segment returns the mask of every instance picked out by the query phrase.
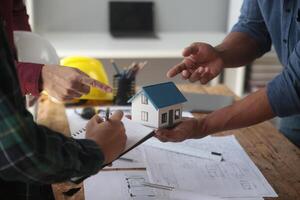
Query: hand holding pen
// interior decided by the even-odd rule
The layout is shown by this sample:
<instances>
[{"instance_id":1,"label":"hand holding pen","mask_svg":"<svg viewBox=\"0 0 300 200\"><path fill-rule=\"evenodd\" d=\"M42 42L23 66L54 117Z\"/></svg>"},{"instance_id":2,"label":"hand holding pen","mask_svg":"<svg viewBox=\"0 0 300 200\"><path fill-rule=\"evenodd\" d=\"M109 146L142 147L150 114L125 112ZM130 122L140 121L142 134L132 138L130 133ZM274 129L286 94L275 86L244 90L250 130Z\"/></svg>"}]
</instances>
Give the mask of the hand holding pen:
<instances>
[{"instance_id":1,"label":"hand holding pen","mask_svg":"<svg viewBox=\"0 0 300 200\"><path fill-rule=\"evenodd\" d=\"M99 115L95 115L88 123L86 127L86 139L92 140L97 144L98 144L100 149L104 155L105 160L103 164L107 164L110 163L118 157L124 150L127 138L125 133L125 129L123 124L121 120L123 116L123 111L115 111L109 118L109 109L108 111L108 120L103 120Z\"/></svg>"},{"instance_id":2,"label":"hand holding pen","mask_svg":"<svg viewBox=\"0 0 300 200\"><path fill-rule=\"evenodd\" d=\"M109 117L109 109L107 109L105 118L110 117L104 121L97 113L92 117L87 124L86 129L86 138L95 142L98 146L101 151L103 156L104 156L104 160L102 160L102 167L109 165L113 161L117 159L122 153L124 151L127 139L124 126L121 120L123 116L123 111L115 111L112 116ZM75 177L70 181L77 184L82 182L86 177ZM101 162L101 160L98 161Z\"/></svg>"}]
</instances>

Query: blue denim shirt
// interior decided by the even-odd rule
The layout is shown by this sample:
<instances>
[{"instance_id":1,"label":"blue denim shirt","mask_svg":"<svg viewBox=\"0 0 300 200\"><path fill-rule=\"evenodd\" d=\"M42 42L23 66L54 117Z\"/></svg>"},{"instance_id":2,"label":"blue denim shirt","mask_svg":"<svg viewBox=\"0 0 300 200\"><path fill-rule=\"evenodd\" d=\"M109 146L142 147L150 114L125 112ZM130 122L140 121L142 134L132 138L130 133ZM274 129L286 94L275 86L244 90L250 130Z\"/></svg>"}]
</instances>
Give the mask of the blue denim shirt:
<instances>
[{"instance_id":1,"label":"blue denim shirt","mask_svg":"<svg viewBox=\"0 0 300 200\"><path fill-rule=\"evenodd\" d=\"M282 117L296 114L300 114L300 41L300 0L244 0L241 10L241 14L238 23L233 27L232 32L242 32L246 33L260 43L260 51L261 55L270 50L272 44L273 44L280 60L285 69L267 85L267 93L272 109L276 115Z\"/></svg>"}]
</instances>

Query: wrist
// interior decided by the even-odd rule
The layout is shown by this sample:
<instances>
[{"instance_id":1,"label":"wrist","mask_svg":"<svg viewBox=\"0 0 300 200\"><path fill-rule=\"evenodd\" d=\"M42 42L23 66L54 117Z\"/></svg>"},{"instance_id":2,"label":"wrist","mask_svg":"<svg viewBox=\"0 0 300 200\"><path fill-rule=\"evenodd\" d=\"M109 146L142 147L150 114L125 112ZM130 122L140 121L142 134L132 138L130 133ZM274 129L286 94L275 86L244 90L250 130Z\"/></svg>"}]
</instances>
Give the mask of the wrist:
<instances>
[{"instance_id":1,"label":"wrist","mask_svg":"<svg viewBox=\"0 0 300 200\"><path fill-rule=\"evenodd\" d=\"M38 83L38 88L40 92L42 92L44 87L43 88L44 83L43 78L44 80L44 75L45 71L44 73L45 67L45 65L43 65L41 69L41 73L40 76Z\"/></svg>"},{"instance_id":2,"label":"wrist","mask_svg":"<svg viewBox=\"0 0 300 200\"><path fill-rule=\"evenodd\" d=\"M218 56L220 60L222 69L226 68L227 67L226 62L226 49L221 45L217 45L219 46L214 47Z\"/></svg>"},{"instance_id":3,"label":"wrist","mask_svg":"<svg viewBox=\"0 0 300 200\"><path fill-rule=\"evenodd\" d=\"M193 139L199 139L204 137L208 135L209 135L207 131L207 127L205 122L205 118L198 118L200 119L195 119L196 123L195 124L194 130L195 130L193 135L192 138Z\"/></svg>"},{"instance_id":4,"label":"wrist","mask_svg":"<svg viewBox=\"0 0 300 200\"><path fill-rule=\"evenodd\" d=\"M198 129L200 132L199 134L202 138L204 135L204 137L215 133L219 131L217 131L218 127L218 123L215 123L213 117L210 113L203 118L202 119L198 119Z\"/></svg>"},{"instance_id":5,"label":"wrist","mask_svg":"<svg viewBox=\"0 0 300 200\"><path fill-rule=\"evenodd\" d=\"M41 91L44 90L47 78L49 75L48 76L49 72L49 66L45 65L42 67L41 74L40 82L39 84Z\"/></svg>"}]
</instances>

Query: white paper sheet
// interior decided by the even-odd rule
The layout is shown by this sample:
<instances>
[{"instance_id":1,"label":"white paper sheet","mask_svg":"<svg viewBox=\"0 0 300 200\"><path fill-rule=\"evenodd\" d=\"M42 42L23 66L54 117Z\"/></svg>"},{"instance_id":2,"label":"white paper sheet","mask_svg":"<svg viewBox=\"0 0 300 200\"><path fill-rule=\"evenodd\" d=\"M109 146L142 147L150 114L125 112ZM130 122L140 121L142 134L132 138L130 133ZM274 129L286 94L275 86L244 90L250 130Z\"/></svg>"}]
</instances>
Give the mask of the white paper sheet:
<instances>
[{"instance_id":1,"label":"white paper sheet","mask_svg":"<svg viewBox=\"0 0 300 200\"><path fill-rule=\"evenodd\" d=\"M147 175L145 171L102 171L84 181L84 188L85 200L129 200L135 199L136 200L152 200L157 199L155 195L156 195L153 189L142 185L143 182L148 181Z\"/></svg>"},{"instance_id":2,"label":"white paper sheet","mask_svg":"<svg viewBox=\"0 0 300 200\"><path fill-rule=\"evenodd\" d=\"M191 190L203 194L222 197L277 197L277 195L234 137L232 136L226 137L209 137L202 140L189 140L184 144L197 148L212 151L212 150L222 152L225 162L218 162L187 156L181 154L150 147L144 147L145 158L150 181L159 184L172 186L184 190Z\"/></svg>"},{"instance_id":3,"label":"white paper sheet","mask_svg":"<svg viewBox=\"0 0 300 200\"><path fill-rule=\"evenodd\" d=\"M145 142L145 146L146 145L164 150L182 154L189 156L193 156L199 158L211 160L221 162L223 159L222 155L218 155L222 153L220 152L214 152L218 154L215 154L210 151L201 150L201 149L193 147L183 143L161 143L158 139L154 138L152 138Z\"/></svg>"},{"instance_id":4,"label":"white paper sheet","mask_svg":"<svg viewBox=\"0 0 300 200\"><path fill-rule=\"evenodd\" d=\"M103 171L89 178L84 181L84 188L85 200L138 200L230 200L230 199L226 199L204 195L197 193L186 191L174 190L176 191L168 191L163 194L166 196L160 196L159 189L151 188L147 187L142 184L144 182L149 182L148 177L146 171ZM261 200L261 198L239 198L237 199L231 199L233 200Z\"/></svg>"},{"instance_id":5,"label":"white paper sheet","mask_svg":"<svg viewBox=\"0 0 300 200\"><path fill-rule=\"evenodd\" d=\"M239 198L221 198L224 200L263 200L265 199L261 197L247 198L243 198L237 197Z\"/></svg>"},{"instance_id":6,"label":"white paper sheet","mask_svg":"<svg viewBox=\"0 0 300 200\"><path fill-rule=\"evenodd\" d=\"M85 200L97 200L101 199L106 200L222 200L221 198L204 195L198 193L187 191L178 190L170 191L166 191L162 196L158 196L162 193L157 192L161 189L152 188L143 185L144 182L149 182L148 177L146 171L102 171L84 181L84 188Z\"/></svg>"}]
</instances>

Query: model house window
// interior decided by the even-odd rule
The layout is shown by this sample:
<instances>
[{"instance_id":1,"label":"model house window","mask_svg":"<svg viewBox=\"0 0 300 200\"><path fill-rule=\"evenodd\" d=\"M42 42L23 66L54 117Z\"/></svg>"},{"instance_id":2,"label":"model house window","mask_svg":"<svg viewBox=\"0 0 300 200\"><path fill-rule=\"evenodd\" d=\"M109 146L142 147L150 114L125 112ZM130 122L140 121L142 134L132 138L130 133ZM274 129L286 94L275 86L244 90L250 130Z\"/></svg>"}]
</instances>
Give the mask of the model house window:
<instances>
[{"instance_id":1,"label":"model house window","mask_svg":"<svg viewBox=\"0 0 300 200\"><path fill-rule=\"evenodd\" d=\"M141 103L144 104L148 104L148 98L144 95L142 93L141 98Z\"/></svg>"},{"instance_id":2,"label":"model house window","mask_svg":"<svg viewBox=\"0 0 300 200\"><path fill-rule=\"evenodd\" d=\"M175 119L175 120L180 119L180 109L176 109L178 110L175 110L175 117L174 115Z\"/></svg>"},{"instance_id":3,"label":"model house window","mask_svg":"<svg viewBox=\"0 0 300 200\"><path fill-rule=\"evenodd\" d=\"M161 117L161 123L163 124L167 122L167 113L163 113Z\"/></svg>"},{"instance_id":4,"label":"model house window","mask_svg":"<svg viewBox=\"0 0 300 200\"><path fill-rule=\"evenodd\" d=\"M148 119L148 112L142 111L141 114L141 119L142 121L146 121L147 123Z\"/></svg>"}]
</instances>

